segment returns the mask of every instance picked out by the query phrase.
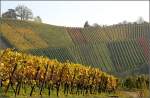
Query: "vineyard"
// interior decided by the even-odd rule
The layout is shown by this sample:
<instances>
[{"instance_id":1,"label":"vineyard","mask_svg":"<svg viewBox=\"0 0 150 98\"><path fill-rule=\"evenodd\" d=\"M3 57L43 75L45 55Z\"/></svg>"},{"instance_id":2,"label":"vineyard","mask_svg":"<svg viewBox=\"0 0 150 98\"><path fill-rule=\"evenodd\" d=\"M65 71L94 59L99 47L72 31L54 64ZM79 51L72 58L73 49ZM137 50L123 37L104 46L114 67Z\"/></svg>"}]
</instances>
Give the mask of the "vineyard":
<instances>
[{"instance_id":1,"label":"vineyard","mask_svg":"<svg viewBox=\"0 0 150 98\"><path fill-rule=\"evenodd\" d=\"M80 64L93 66L99 68L103 71L113 74L118 75L129 75L129 73L140 72L143 74L148 73L150 45L150 24L145 22L146 23L139 24L135 23L123 24L112 25L110 26L81 28L65 27L51 25L40 23L36 23L28 21L24 21L7 19L1 19L1 27L0 36L3 43L7 44L7 48L15 48L18 52L27 53L40 56L46 56L51 59L56 59L61 62L65 62L68 60L74 63L78 63Z\"/></svg>"},{"instance_id":2,"label":"vineyard","mask_svg":"<svg viewBox=\"0 0 150 98\"><path fill-rule=\"evenodd\" d=\"M58 96L59 96L59 92L63 91L64 94L78 94L76 95L83 94L95 94L105 92L114 92L117 88L118 83L118 79L115 77L106 73L101 71L100 69L91 67L86 67L80 64L76 64L69 62L61 63L56 60L51 60L45 57L34 56L16 52L11 49L7 49L5 50L0 52L0 85L0 89L2 89L2 93L7 94L10 89L11 88L15 95L15 96L20 94L23 90L26 95L32 96L34 92L35 94L35 89L38 89L39 95L42 95L42 91L47 88L47 94L45 94L50 96L52 91L54 92L55 91L57 95ZM27 94L27 88L31 87L31 91Z\"/></svg>"},{"instance_id":3,"label":"vineyard","mask_svg":"<svg viewBox=\"0 0 150 98\"><path fill-rule=\"evenodd\" d=\"M55 59L50 59L46 57L40 56L35 56L23 53L16 52L14 49L9 49L9 48L5 50L0 50L0 97L5 96L11 94L11 96L16 96L14 97L21 96L45 96L44 98L47 96L57 97L60 96L65 96L62 98L72 98L73 96L76 98L80 97L85 98L82 96L89 96L89 98L95 98L92 96L97 96L101 98L108 98L108 95L119 96L122 98L130 98L129 96L125 95L126 93L118 91L118 90L122 89L133 90L141 90L143 92L144 96L149 96L148 90L149 88L149 75L141 75L129 76L121 78L111 75L105 72L104 72L98 68L90 67L86 67L85 65L77 64L68 61L63 63L60 62ZM71 97L66 97L69 96Z\"/></svg>"},{"instance_id":4,"label":"vineyard","mask_svg":"<svg viewBox=\"0 0 150 98\"><path fill-rule=\"evenodd\" d=\"M150 52L150 24L146 22L140 24L134 23L123 24L119 24L107 26L89 27L83 28L58 26L28 21L24 21L7 19L0 19L1 24L0 29L0 93L0 97L11 94L10 96L46 96L66 98L80 98L79 96L81 95L87 98L93 98L97 97L108 98L108 95L116 95L122 98L131 98L126 91L130 91L131 90L137 93L136 91L140 90L148 95L147 91L149 88L149 78Z\"/></svg>"}]
</instances>

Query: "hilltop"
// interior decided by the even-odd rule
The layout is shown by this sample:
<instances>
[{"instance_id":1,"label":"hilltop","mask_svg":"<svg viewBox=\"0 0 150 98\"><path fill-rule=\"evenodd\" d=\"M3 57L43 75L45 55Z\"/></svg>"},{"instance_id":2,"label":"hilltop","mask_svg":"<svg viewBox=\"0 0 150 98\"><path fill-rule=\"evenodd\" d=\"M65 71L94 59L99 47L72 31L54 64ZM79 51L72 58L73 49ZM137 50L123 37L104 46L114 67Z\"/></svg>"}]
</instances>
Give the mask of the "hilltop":
<instances>
[{"instance_id":1,"label":"hilltop","mask_svg":"<svg viewBox=\"0 0 150 98\"><path fill-rule=\"evenodd\" d=\"M51 59L57 59L62 62L68 60L72 62L91 66L100 68L104 71L109 72L115 74L128 74L136 72L144 73L148 73L148 67L150 47L150 23L146 23L138 24L137 23L131 24L119 24L110 26L96 27L79 28L73 27L65 27L46 24L41 23L37 23L29 21L25 21L6 19L1 19L1 25L0 38L1 36L0 44L1 42L0 48L16 48L17 51L22 52L30 53L34 55L41 55L49 57Z\"/></svg>"}]
</instances>

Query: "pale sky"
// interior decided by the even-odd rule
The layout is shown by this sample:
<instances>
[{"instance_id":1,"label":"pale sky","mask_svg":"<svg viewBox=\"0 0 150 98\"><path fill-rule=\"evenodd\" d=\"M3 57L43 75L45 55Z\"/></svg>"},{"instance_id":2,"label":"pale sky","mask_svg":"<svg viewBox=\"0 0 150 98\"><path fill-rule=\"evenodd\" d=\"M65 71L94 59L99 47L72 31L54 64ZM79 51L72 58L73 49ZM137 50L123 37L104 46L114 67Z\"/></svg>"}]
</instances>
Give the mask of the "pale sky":
<instances>
[{"instance_id":1,"label":"pale sky","mask_svg":"<svg viewBox=\"0 0 150 98\"><path fill-rule=\"evenodd\" d=\"M138 17L143 17L145 21L149 21L149 1L1 1L1 11L2 13L6 11L10 8L14 8L18 5L24 5L31 9L33 12L34 16L39 16L41 17L43 22L46 23L54 25L63 26L79 27L83 27L85 21L88 21L91 26L93 23L97 23L101 25L105 25L116 24L125 20L129 21L130 22L136 21Z\"/></svg>"}]
</instances>

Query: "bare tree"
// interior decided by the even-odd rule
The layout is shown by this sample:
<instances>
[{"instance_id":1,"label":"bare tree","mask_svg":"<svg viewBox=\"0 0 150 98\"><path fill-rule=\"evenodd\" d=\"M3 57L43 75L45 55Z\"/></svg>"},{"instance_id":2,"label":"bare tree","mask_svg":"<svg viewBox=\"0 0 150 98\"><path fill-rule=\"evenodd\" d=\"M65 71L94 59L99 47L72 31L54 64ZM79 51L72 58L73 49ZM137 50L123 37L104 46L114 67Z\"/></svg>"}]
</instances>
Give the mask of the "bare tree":
<instances>
[{"instance_id":1,"label":"bare tree","mask_svg":"<svg viewBox=\"0 0 150 98\"><path fill-rule=\"evenodd\" d=\"M84 25L84 29L86 27L90 27L89 23L88 22L87 20Z\"/></svg>"},{"instance_id":2,"label":"bare tree","mask_svg":"<svg viewBox=\"0 0 150 98\"><path fill-rule=\"evenodd\" d=\"M33 17L33 15L32 10L27 7L23 5L19 5L15 8L18 18L19 16L21 20L26 20L34 18Z\"/></svg>"}]
</instances>

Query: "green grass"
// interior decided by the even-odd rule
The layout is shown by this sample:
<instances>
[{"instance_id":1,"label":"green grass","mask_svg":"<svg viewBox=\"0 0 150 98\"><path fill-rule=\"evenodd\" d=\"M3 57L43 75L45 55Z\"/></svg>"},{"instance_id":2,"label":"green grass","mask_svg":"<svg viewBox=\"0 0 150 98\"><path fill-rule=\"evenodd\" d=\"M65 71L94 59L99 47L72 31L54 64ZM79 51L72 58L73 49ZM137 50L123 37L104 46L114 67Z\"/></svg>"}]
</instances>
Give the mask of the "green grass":
<instances>
[{"instance_id":1,"label":"green grass","mask_svg":"<svg viewBox=\"0 0 150 98\"><path fill-rule=\"evenodd\" d=\"M108 94L108 93L94 94L96 95L92 94L83 95L79 94L81 95L72 94L64 95L62 90L59 94L59 96L57 96L55 91L52 92L50 96L48 96L48 90L45 89L42 93L42 97L40 94L39 96L39 91L36 87L35 91L31 97L29 95L31 90L30 87L28 88L27 89L26 95L22 89L21 88L20 95L18 95L15 97L15 96L14 92L10 89L9 90L5 96L2 92L2 89L0 89L0 98L14 98L14 97L16 98L112 98L108 96L119 96L119 98L130 98L122 92L119 91L115 93L112 93Z\"/></svg>"},{"instance_id":2,"label":"green grass","mask_svg":"<svg viewBox=\"0 0 150 98\"><path fill-rule=\"evenodd\" d=\"M117 93L113 93L107 94L109 93L94 94L96 95L92 94L84 95L85 96L81 95L77 95L73 94L72 96L72 94L64 95L62 90L59 94L59 96L57 96L55 91L52 92L50 96L48 96L47 92L49 91L45 89L44 90L42 93L42 97L40 94L39 96L39 91L36 87L36 89L32 96L30 97L29 94L31 90L30 88L27 88L27 90L26 94L24 93L22 89L21 90L20 95L18 95L15 97L14 92L10 89L6 95L5 96L2 92L2 90L0 87L0 98L14 98L14 97L17 98L112 98L109 96L119 96L119 98L135 98L133 97L135 94L138 95L139 90L130 90L132 91L128 90L119 90L115 92ZM144 90L144 93L145 97L143 98L150 98L147 96L150 96L150 94L148 90Z\"/></svg>"}]
</instances>

